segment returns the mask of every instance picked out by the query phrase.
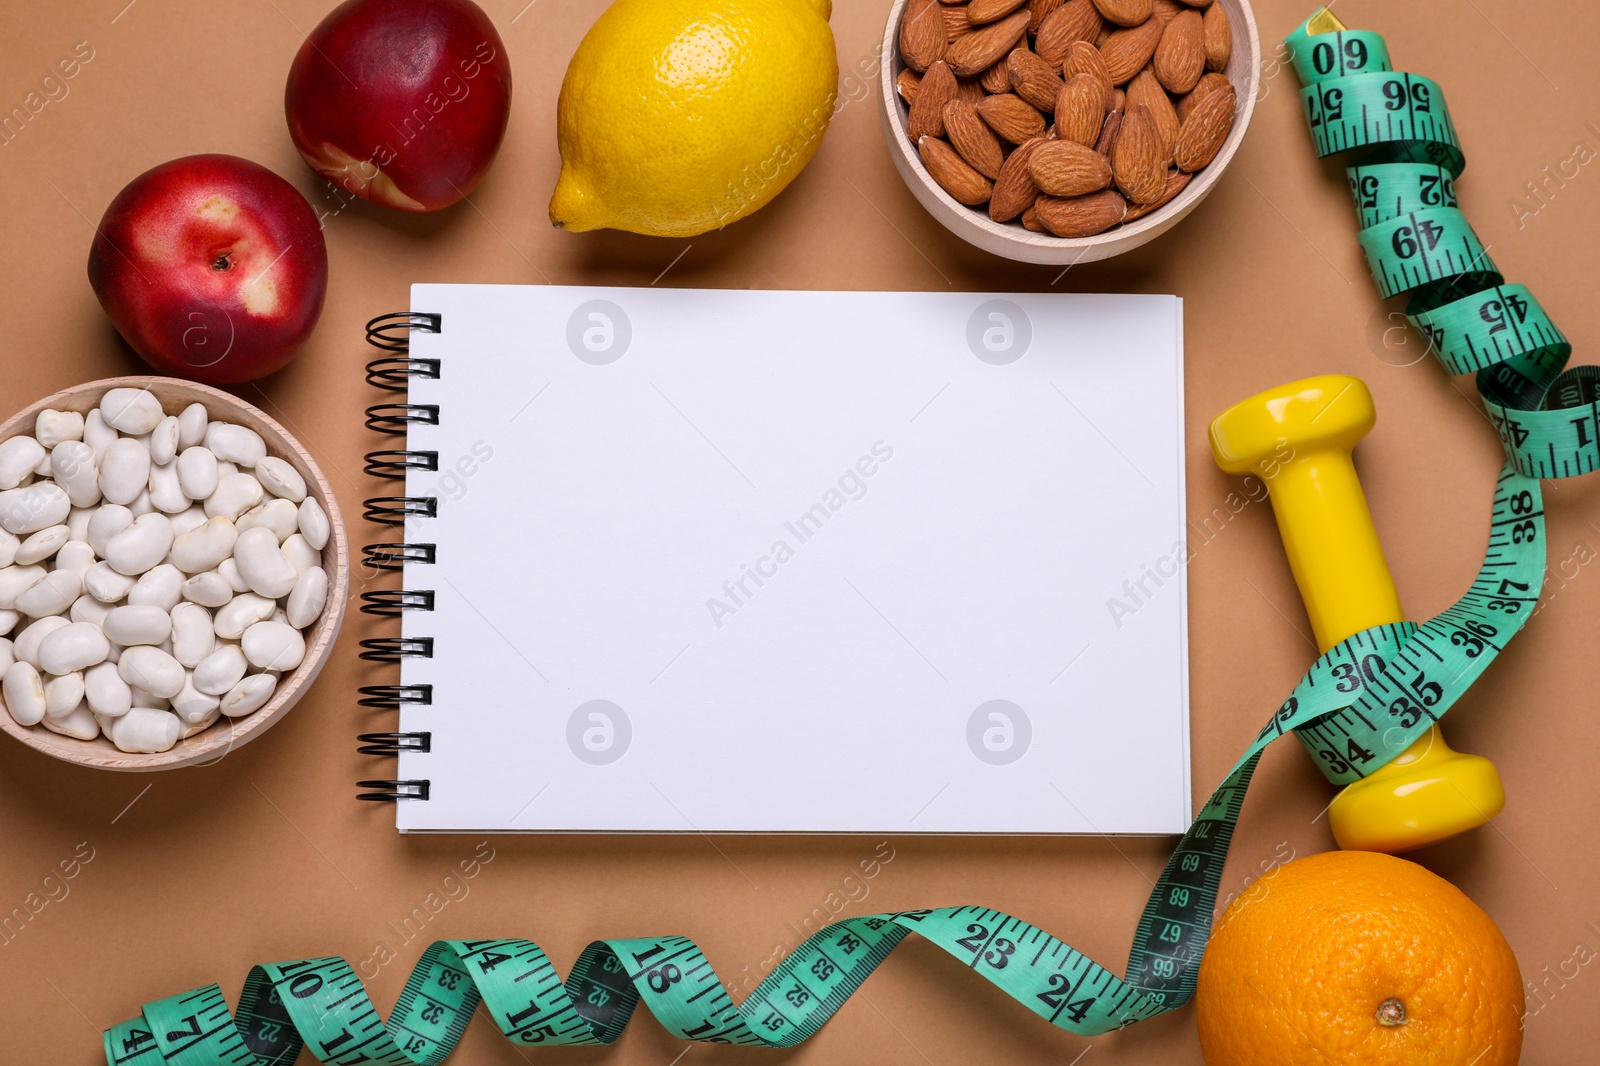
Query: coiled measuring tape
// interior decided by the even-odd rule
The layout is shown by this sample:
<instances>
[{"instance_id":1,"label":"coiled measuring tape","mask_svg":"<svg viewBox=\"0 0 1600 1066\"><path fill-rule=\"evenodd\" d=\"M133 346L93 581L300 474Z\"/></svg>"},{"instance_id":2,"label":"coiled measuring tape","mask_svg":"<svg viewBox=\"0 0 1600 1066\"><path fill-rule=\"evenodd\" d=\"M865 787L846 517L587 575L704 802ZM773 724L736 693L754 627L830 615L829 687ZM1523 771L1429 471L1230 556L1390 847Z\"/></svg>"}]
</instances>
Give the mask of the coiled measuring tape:
<instances>
[{"instance_id":1,"label":"coiled measuring tape","mask_svg":"<svg viewBox=\"0 0 1600 1066\"><path fill-rule=\"evenodd\" d=\"M771 1047L792 1047L816 1033L909 932L932 941L1051 1024L1082 1036L1097 1035L1176 1009L1192 998L1234 826L1263 748L1288 732L1298 738L1333 784L1347 785L1390 761L1447 712L1530 617L1543 585L1545 538L1539 479L1586 473L1597 466L1596 373L1587 367L1561 373L1571 348L1524 287L1505 284L1456 206L1454 183L1464 164L1441 92L1426 78L1392 72L1381 37L1348 31L1321 10L1289 38L1319 155L1365 149L1368 158L1349 172L1362 223L1361 240L1382 294L1413 293L1408 315L1452 374L1474 371L1510 459L1496 483L1486 559L1465 597L1426 623L1398 623L1358 633L1320 657L1198 813L1165 867L1138 923L1125 980L1037 927L1001 912L975 905L844 918L808 938L738 1004L697 946L679 936L600 940L585 949L564 981L537 944L519 939L438 941L424 953L384 1023L348 962L334 957L256 966L250 971L235 1014L216 985L146 1004L140 1017L105 1032L105 1057L114 1066L262 1066L292 1062L303 1047L336 1066L438 1064L454 1049L480 1002L507 1040L522 1047L607 1044L617 1039L641 1001L667 1030L687 1040Z\"/></svg>"}]
</instances>

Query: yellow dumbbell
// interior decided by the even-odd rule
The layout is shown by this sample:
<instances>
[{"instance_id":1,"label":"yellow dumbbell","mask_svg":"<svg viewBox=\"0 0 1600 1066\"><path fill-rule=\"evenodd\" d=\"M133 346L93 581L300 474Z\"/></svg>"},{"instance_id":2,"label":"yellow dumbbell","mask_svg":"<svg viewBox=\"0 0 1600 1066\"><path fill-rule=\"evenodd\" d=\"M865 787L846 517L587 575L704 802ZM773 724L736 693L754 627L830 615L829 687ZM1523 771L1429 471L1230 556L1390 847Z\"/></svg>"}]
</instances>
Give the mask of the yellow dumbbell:
<instances>
[{"instance_id":1,"label":"yellow dumbbell","mask_svg":"<svg viewBox=\"0 0 1600 1066\"><path fill-rule=\"evenodd\" d=\"M1287 384L1245 400L1217 416L1210 425L1210 438L1218 466L1232 474L1256 474L1266 483L1284 546L1318 643L1324 652L1359 631L1405 619L1352 459L1353 446L1374 426L1376 416L1371 394L1361 379L1327 374ZM1343 789L1328 811L1335 839L1343 849L1400 852L1434 843L1485 823L1503 809L1504 793L1499 774L1489 759L1450 750L1436 725L1386 766Z\"/></svg>"}]
</instances>

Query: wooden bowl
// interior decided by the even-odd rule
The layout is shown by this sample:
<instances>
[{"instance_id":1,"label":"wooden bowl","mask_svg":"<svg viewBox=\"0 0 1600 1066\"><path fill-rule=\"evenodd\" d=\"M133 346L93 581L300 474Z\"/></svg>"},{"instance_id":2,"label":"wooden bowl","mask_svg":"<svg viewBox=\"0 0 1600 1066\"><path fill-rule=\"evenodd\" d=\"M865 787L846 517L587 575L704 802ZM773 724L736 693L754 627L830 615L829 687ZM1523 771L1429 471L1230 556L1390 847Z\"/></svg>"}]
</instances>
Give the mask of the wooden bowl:
<instances>
[{"instance_id":1,"label":"wooden bowl","mask_svg":"<svg viewBox=\"0 0 1600 1066\"><path fill-rule=\"evenodd\" d=\"M207 729L181 741L172 749L162 753L134 754L122 752L103 736L86 742L15 722L0 700L0 728L24 743L62 761L103 769L125 771L151 771L216 761L234 748L258 737L288 713L310 686L327 661L345 613L349 577L348 546L339 508L330 486L310 454L272 418L238 398L214 388L177 379L143 376L132 376L95 381L58 392L35 403L0 424L0 441L33 432L37 414L45 408L86 413L97 406L106 391L123 386L150 390L168 414L176 414L196 401L204 406L213 420L230 422L255 430L265 441L269 454L287 460L305 479L308 494L322 506L330 523L330 538L321 555L329 581L328 599L321 618L306 632L307 654L292 674L281 677L270 701L252 715L234 720L224 716Z\"/></svg>"},{"instance_id":2,"label":"wooden bowl","mask_svg":"<svg viewBox=\"0 0 1600 1066\"><path fill-rule=\"evenodd\" d=\"M1146 244L1173 228L1209 194L1230 162L1249 126L1260 86L1260 45L1256 25L1248 0L1214 0L1227 11L1232 37L1231 57L1223 72L1234 85L1239 101L1236 120L1218 155L1169 203L1134 222L1091 237L1070 239L1028 231L1019 222L995 223L984 209L965 206L946 193L929 175L907 133L909 108L895 91L896 80L905 66L899 54L898 38L907 0L895 0L889 14L881 46L885 60L880 67L880 116L893 162L913 194L935 219L965 241L993 254L1018 261L1065 266L1108 258Z\"/></svg>"}]
</instances>

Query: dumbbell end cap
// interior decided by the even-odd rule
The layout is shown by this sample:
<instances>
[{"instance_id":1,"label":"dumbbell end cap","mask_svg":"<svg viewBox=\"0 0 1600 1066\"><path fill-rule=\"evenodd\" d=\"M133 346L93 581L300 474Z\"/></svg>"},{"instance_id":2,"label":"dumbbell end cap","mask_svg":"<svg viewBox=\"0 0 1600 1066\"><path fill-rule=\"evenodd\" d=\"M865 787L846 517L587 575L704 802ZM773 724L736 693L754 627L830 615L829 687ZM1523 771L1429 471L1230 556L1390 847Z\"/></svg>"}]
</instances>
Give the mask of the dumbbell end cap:
<instances>
[{"instance_id":1,"label":"dumbbell end cap","mask_svg":"<svg viewBox=\"0 0 1600 1066\"><path fill-rule=\"evenodd\" d=\"M1235 475L1259 473L1292 459L1293 455L1329 448L1351 449L1373 426L1377 417L1371 394L1363 380L1347 375L1321 375L1279 386L1237 403L1213 419L1208 428L1214 455L1221 469Z\"/></svg>"},{"instance_id":2,"label":"dumbbell end cap","mask_svg":"<svg viewBox=\"0 0 1600 1066\"><path fill-rule=\"evenodd\" d=\"M1504 808L1505 794L1499 773L1491 761L1481 756L1447 751L1447 757L1414 767L1390 767L1343 790L1329 808L1329 821L1336 841L1342 849L1372 851L1394 854L1415 850L1486 824Z\"/></svg>"}]
</instances>

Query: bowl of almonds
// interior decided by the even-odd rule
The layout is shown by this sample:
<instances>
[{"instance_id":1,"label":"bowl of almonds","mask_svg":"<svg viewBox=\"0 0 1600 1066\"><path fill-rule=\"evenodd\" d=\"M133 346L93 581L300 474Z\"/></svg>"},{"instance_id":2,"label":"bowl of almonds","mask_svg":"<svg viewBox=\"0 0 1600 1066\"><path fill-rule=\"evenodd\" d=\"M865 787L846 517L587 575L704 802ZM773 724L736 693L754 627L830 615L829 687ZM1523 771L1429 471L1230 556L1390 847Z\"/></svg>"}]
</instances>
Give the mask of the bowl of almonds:
<instances>
[{"instance_id":1,"label":"bowl of almonds","mask_svg":"<svg viewBox=\"0 0 1600 1066\"><path fill-rule=\"evenodd\" d=\"M225 392L183 380L127 376L86 384L51 395L0 423L0 730L55 758L104 770L149 771L214 761L264 732L293 707L326 663L344 613L349 573L345 534L332 489L308 452L268 415Z\"/></svg>"},{"instance_id":2,"label":"bowl of almonds","mask_svg":"<svg viewBox=\"0 0 1600 1066\"><path fill-rule=\"evenodd\" d=\"M919 202L945 227L979 248L1007 258L1034 263L1069 264L1104 259L1144 244L1172 228L1208 194L1230 161L1248 127L1259 87L1260 45L1248 0L895 0L885 29L880 101L884 129L896 167Z\"/></svg>"}]
</instances>

